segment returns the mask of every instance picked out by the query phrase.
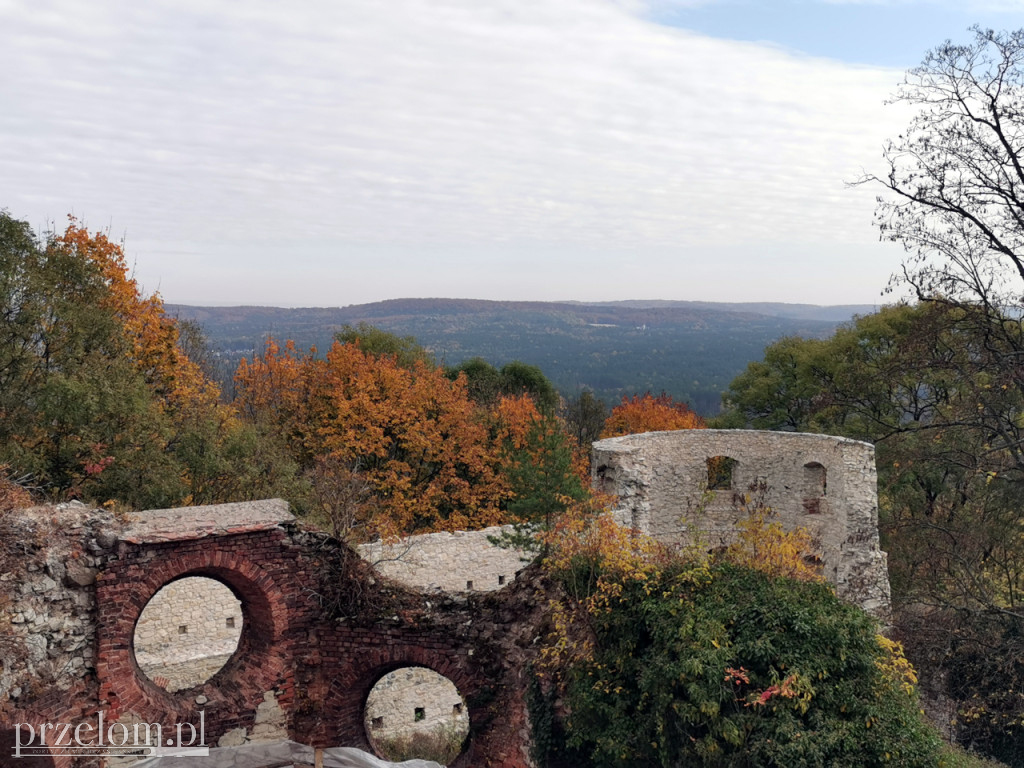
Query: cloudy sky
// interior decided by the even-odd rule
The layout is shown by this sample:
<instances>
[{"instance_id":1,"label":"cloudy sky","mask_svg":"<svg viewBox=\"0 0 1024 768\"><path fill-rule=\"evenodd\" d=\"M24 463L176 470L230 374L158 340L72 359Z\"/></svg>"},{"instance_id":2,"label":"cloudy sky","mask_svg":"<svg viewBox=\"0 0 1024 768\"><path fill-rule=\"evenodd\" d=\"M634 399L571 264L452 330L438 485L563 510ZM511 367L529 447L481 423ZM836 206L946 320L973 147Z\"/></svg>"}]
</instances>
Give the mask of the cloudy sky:
<instances>
[{"instance_id":1,"label":"cloudy sky","mask_svg":"<svg viewBox=\"0 0 1024 768\"><path fill-rule=\"evenodd\" d=\"M39 228L62 225L68 213L123 240L140 282L170 302L208 304L342 305L409 296L595 300L636 298L874 304L902 256L897 248L879 244L872 223L874 191L843 184L879 166L882 142L906 125L908 114L884 105L904 71L945 38L966 41L971 23L1000 29L1024 25L1024 0L293 0L0 0L0 207Z\"/></svg>"}]
</instances>

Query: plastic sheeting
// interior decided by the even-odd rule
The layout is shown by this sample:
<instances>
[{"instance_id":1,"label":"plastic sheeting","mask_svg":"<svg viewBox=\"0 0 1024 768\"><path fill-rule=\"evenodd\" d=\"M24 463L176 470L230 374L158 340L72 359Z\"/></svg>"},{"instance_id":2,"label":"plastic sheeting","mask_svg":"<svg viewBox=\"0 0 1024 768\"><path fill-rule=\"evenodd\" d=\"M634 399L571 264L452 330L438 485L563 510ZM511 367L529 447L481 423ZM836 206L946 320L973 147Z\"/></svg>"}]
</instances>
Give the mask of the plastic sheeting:
<instances>
[{"instance_id":1,"label":"plastic sheeting","mask_svg":"<svg viewBox=\"0 0 1024 768\"><path fill-rule=\"evenodd\" d=\"M315 753L312 747L289 741L280 741L252 744L236 747L211 748L209 756L158 756L144 759L132 764L130 768L291 768L298 765L314 766ZM355 748L338 747L323 749L323 768L393 768L398 765L404 768L444 768L436 762L416 759L397 763L388 762Z\"/></svg>"}]
</instances>

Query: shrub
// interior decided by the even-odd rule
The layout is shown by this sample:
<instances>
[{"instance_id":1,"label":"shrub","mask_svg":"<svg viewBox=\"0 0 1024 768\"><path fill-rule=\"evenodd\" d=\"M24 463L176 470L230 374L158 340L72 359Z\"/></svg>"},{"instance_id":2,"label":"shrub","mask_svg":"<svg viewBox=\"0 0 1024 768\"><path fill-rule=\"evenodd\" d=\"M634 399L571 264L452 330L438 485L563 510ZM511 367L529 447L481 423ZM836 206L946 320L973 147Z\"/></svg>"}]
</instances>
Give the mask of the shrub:
<instances>
[{"instance_id":1,"label":"shrub","mask_svg":"<svg viewBox=\"0 0 1024 768\"><path fill-rule=\"evenodd\" d=\"M637 580L627 580L605 610L592 614L593 650L590 658L578 658L566 676L568 743L588 756L593 766L869 766L874 765L931 766L940 765L940 739L920 718L912 677L897 645L879 642L873 620L860 610L840 602L826 584L777 578L731 563L688 565L681 562Z\"/></svg>"}]
</instances>

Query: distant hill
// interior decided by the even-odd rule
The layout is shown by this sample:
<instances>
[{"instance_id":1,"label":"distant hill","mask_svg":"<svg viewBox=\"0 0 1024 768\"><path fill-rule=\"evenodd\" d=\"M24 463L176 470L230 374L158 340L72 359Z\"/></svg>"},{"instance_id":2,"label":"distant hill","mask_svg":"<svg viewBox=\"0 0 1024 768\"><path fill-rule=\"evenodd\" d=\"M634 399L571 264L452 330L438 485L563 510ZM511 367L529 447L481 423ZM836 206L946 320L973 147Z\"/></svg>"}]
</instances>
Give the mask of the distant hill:
<instances>
[{"instance_id":1,"label":"distant hill","mask_svg":"<svg viewBox=\"0 0 1024 768\"><path fill-rule=\"evenodd\" d=\"M624 395L651 390L689 401L702 414L717 412L721 393L751 360L761 359L765 345L785 335L828 337L841 322L876 309L869 305L824 306L772 303L729 304L708 302L626 301L599 303L567 302L514 302L459 299L398 299L336 308L214 307L167 305L168 313L200 323L223 360L232 367L242 357L262 348L266 338L293 339L300 348L326 349L341 326L364 321L400 335L413 335L443 363L452 365L477 355L498 366L515 359L539 366L565 396L586 388L613 405Z\"/></svg>"}]
</instances>

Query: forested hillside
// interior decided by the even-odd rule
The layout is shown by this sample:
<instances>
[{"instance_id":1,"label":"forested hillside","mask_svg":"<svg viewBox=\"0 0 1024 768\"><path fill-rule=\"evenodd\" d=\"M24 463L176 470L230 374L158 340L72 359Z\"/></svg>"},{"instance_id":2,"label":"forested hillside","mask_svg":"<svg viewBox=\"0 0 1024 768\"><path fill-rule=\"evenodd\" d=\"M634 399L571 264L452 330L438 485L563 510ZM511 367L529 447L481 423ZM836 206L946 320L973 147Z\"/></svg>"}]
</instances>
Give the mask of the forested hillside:
<instances>
[{"instance_id":1,"label":"forested hillside","mask_svg":"<svg viewBox=\"0 0 1024 768\"><path fill-rule=\"evenodd\" d=\"M326 350L341 327L365 322L400 335L411 335L446 366L479 356L498 366L516 359L539 367L563 395L570 396L586 388L611 405L636 392L665 392L707 415L718 411L721 394L749 361L759 359L766 345L785 335L824 337L834 331L838 323L874 309L869 306L816 307L811 305L763 304L717 304L702 302L630 301L600 304L533 302L503 302L445 299L406 299L337 308L208 307L167 305L168 314L198 322L223 360L224 371L233 371L240 358L262 350L266 338L293 339L298 348Z\"/></svg>"}]
</instances>

